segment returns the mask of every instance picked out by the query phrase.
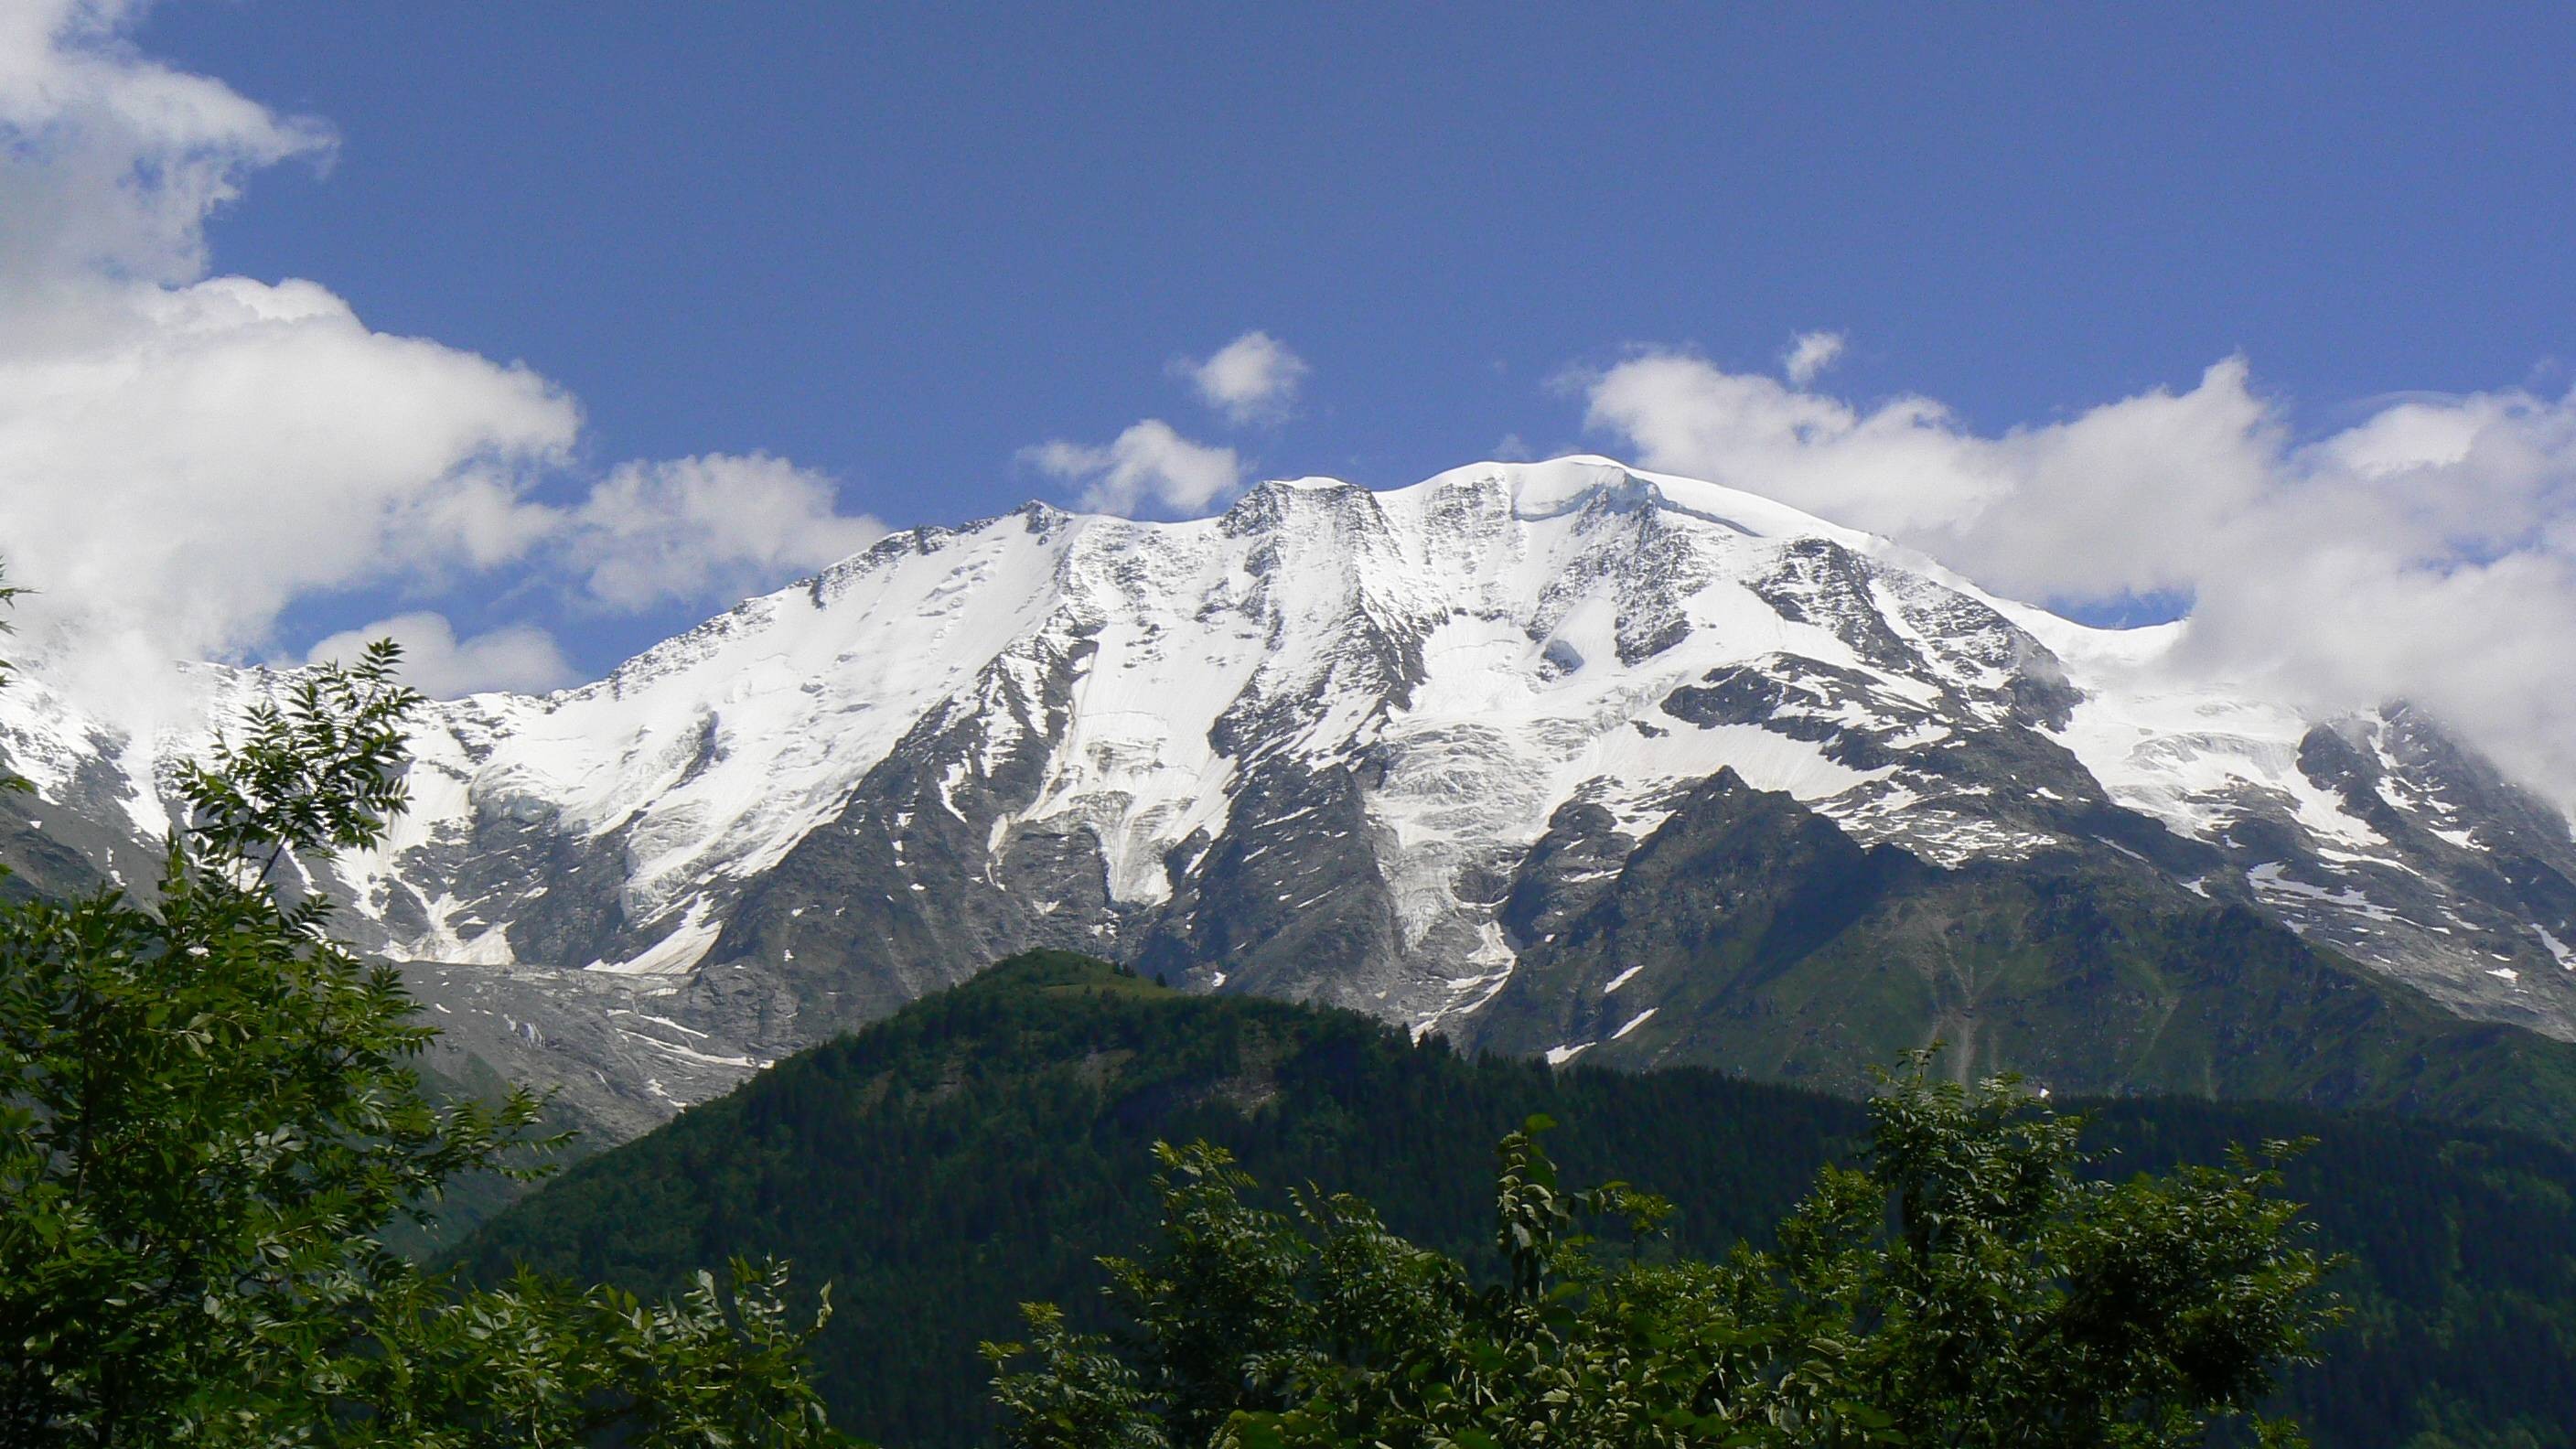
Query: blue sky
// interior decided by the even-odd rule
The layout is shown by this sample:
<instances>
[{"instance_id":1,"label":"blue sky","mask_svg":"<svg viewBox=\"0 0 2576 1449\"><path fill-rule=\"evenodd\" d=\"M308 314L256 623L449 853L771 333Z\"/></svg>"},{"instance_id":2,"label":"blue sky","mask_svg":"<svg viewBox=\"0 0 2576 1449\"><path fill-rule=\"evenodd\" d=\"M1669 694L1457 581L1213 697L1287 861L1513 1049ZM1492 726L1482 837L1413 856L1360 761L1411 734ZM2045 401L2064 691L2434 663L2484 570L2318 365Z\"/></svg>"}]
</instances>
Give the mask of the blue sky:
<instances>
[{"instance_id":1,"label":"blue sky","mask_svg":"<svg viewBox=\"0 0 2576 1449\"><path fill-rule=\"evenodd\" d=\"M166 3L140 33L145 47L285 111L326 117L342 140L328 175L280 167L213 227L222 269L324 280L375 326L532 364L580 396L602 457L767 449L836 475L866 508L899 525L993 511L1034 490L1010 459L1038 437L1090 437L1187 406L1164 364L1263 327L1314 364L1296 425L1245 440L1267 469L1405 482L1520 437L1536 448L1579 442L1580 407L1545 385L1563 367L1637 342L1693 345L1725 364L1764 365L1793 332L1828 327L1852 339L1839 378L1855 394L1922 391L1993 429L2176 383L2240 349L2306 422L2387 390L2503 387L2555 366L2576 308L2566 242L2576 231L2576 30L2564 9L2473 6L2437 24L2423 7L1388 7L549 4Z\"/></svg>"},{"instance_id":2,"label":"blue sky","mask_svg":"<svg viewBox=\"0 0 2576 1449\"><path fill-rule=\"evenodd\" d=\"M1252 477L1328 473L1383 487L1496 453L1593 449L1738 482L1916 543L1994 587L2109 620L2202 610L2212 639L2284 607L2233 586L2321 518L2408 540L2336 588L2358 618L2416 617L2447 586L2446 626L2545 630L2576 603L2566 424L2576 202L2576 18L2562 6L1758 7L955 6L271 0L29 0L16 45L82 82L0 96L0 123L24 141L0 209L100 216L109 241L16 264L0 237L0 302L116 285L139 314L247 278L260 308L315 306L373 368L401 337L434 341L453 410L407 418L420 476L366 484L347 559L144 610L179 648L289 660L336 630L433 612L461 639L516 628L526 648L456 685L581 679L748 589L792 577L822 540L993 513L1034 495L1190 513ZM2328 693L2418 692L2460 641L2436 630L2389 661L2348 668L2349 634L2227 657ZM1184 366L1257 329L1303 369L1242 417L1207 403ZM277 506L322 497L382 395L352 389L325 417L267 429L345 432ZM175 75L231 97L166 135L126 101ZM775 535L701 548L707 501L759 486ZM1804 332L1842 339L1829 364L1784 385L1782 352ZM144 198L92 196L130 162ZM1145 470L1141 493L1103 483L1122 458ZM2556 728L2543 700L2518 704L2524 733Z\"/></svg>"}]
</instances>

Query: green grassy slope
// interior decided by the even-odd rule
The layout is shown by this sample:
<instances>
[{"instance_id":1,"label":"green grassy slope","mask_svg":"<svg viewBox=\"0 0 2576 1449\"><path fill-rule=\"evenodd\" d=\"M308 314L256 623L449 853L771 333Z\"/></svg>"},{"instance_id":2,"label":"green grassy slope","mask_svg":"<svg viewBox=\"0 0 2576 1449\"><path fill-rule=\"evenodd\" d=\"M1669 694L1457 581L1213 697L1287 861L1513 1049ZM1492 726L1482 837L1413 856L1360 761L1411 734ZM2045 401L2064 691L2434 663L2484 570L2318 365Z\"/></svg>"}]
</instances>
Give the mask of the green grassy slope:
<instances>
[{"instance_id":1,"label":"green grassy slope","mask_svg":"<svg viewBox=\"0 0 2576 1449\"><path fill-rule=\"evenodd\" d=\"M1753 790L1724 772L1699 788L1598 896L1567 906L1546 898L1507 902L1504 915L1533 946L1505 988L1470 1024L1480 1046L1523 1054L1593 1041L1584 1062L1633 1068L1694 1064L1849 1093L1865 1089L1867 1068L1938 1037L1962 1074L2016 1070L2065 1094L2162 1094L2286 1100L2339 1108L2369 1108L2525 1131L2576 1146L2576 1045L2447 1013L2417 992L2320 950L2241 906L2204 900L2110 853L1989 861L1941 871L1891 847L1866 848L1785 795ZM1630 1021L1644 1001L1658 1003L1650 1019Z\"/></svg>"}]
</instances>

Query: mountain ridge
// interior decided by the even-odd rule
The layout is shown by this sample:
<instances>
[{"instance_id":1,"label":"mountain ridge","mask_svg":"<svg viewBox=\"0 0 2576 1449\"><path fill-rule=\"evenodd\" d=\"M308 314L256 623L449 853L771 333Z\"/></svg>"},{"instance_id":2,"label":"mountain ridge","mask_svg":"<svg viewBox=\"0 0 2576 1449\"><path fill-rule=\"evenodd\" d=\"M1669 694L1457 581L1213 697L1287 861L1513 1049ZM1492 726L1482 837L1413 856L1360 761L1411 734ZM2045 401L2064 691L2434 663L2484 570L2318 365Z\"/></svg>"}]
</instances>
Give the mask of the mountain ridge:
<instances>
[{"instance_id":1,"label":"mountain ridge","mask_svg":"<svg viewBox=\"0 0 2576 1449\"><path fill-rule=\"evenodd\" d=\"M598 682L541 698L483 694L434 706L418 734L413 809L383 850L345 861L322 885L352 898L361 943L399 960L472 1051L577 1093L628 1132L773 1060L1028 946L1082 948L1137 961L1197 988L1319 999L1515 1051L1579 1050L1486 1028L1487 1003L1554 946L1543 921L1617 876L1699 785L1727 770L1851 838L1951 871L2071 857L2180 913L2195 899L2238 906L2455 1014L2576 1037L2576 852L2565 819L2405 707L2328 720L2154 676L2177 630L2096 631L1987 594L1908 550L1736 490L1581 456L1538 464L1478 464L1384 493L1321 479L1258 485L1216 518L1151 524L1030 506L985 521L909 531L643 652ZM0 755L40 786L28 811L0 818L0 852L70 851L117 877L167 815L166 770L204 731L138 737L83 715L37 674L0 695ZM201 668L216 715L276 686L260 673Z\"/></svg>"}]
</instances>

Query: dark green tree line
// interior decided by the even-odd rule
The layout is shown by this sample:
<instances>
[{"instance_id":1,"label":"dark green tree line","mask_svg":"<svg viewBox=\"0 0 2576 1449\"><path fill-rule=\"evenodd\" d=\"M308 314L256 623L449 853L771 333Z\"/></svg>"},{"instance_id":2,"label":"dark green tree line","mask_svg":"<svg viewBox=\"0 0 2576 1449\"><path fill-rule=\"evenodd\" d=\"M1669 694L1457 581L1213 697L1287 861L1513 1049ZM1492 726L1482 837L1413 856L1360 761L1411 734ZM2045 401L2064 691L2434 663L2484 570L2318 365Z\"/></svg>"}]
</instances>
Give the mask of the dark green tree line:
<instances>
[{"instance_id":1,"label":"dark green tree line","mask_svg":"<svg viewBox=\"0 0 2576 1449\"><path fill-rule=\"evenodd\" d=\"M2240 1152L2226 1164L2106 1182L2084 1176L2078 1118L2056 1114L2003 1079L1969 1089L1929 1078L1925 1055L1871 1103L1872 1145L1865 1167L1831 1168L1778 1232L1779 1249L1700 1262L1661 1250L1664 1203L1619 1184L1568 1192L1538 1140L1545 1118L1504 1139L1495 1204L1500 1281L1479 1287L1461 1262L1395 1237L1364 1201L1303 1190L1284 1214L1247 1203L1252 1180L1215 1147L1160 1148L1161 1238L1146 1258L1106 1260L1110 1295L1132 1327L1123 1338L1074 1332L1053 1305L1028 1307L1029 1341L987 1346L1013 1446L1278 1449L1762 1446L1968 1445L2010 1449L2200 1445L2216 1419L2243 1418L2264 1444L2300 1443L2294 1426L2254 1415L2280 1367L2312 1360L2312 1339L2340 1313L2320 1286L2334 1262L2304 1244L2306 1230L2268 1163Z\"/></svg>"},{"instance_id":2,"label":"dark green tree line","mask_svg":"<svg viewBox=\"0 0 2576 1449\"><path fill-rule=\"evenodd\" d=\"M692 1266L739 1252L780 1254L833 1285L838 1314L812 1347L835 1418L895 1445L965 1449L997 1443L1000 1421L975 1344L1020 1336L1018 1302L1052 1299L1076 1332L1116 1328L1096 1258L1136 1251L1158 1235L1151 1144L1207 1138L1271 1188L1244 1200L1286 1208L1277 1185L1317 1182L1362 1196L1401 1237L1459 1260L1480 1283L1505 1272L1492 1233L1492 1147L1533 1113L1563 1122L1547 1146L1569 1184L1627 1177L1678 1206L1648 1252L1723 1261L1740 1240L1768 1250L1827 1162L1858 1162L1871 1132L1865 1104L1681 1067L1637 1074L1459 1054L1361 1015L1258 998L1168 991L1104 961L1033 952L794 1057L645 1137L578 1165L494 1219L461 1255L486 1282L505 1282L515 1261L652 1295L686 1290ZM2332 1284L2352 1316L2321 1343L2323 1362L2291 1368L2267 1405L2334 1449L2536 1449L2563 1440L2576 1400L2576 1155L2510 1134L2278 1103L2130 1099L2084 1105L2089 1179L2225 1162L2229 1144L2315 1138L2281 1169L2321 1247L2352 1256ZM2240 1444L2242 1426L2217 1430L2214 1444Z\"/></svg>"}]
</instances>

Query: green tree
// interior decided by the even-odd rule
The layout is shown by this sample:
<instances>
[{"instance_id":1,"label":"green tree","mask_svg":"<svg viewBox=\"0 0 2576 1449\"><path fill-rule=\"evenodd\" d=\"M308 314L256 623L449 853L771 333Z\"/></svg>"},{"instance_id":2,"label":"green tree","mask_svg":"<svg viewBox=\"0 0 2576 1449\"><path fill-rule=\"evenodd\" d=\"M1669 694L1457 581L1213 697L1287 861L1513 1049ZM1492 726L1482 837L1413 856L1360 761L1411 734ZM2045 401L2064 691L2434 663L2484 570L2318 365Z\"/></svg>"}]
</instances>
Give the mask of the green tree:
<instances>
[{"instance_id":1,"label":"green tree","mask_svg":"<svg viewBox=\"0 0 2576 1449\"><path fill-rule=\"evenodd\" d=\"M1503 1140L1495 1212L1500 1281L1478 1288L1465 1264L1392 1236L1365 1202L1301 1191L1284 1214L1246 1201L1253 1182L1213 1146L1159 1147L1162 1237L1147 1258L1106 1261L1111 1296L1134 1326L1125 1343L1071 1331L1053 1306L1028 1306L1029 1341L987 1346L1010 1444L1032 1449L1425 1445L1437 1449L1537 1449L1541 1446L2176 1446L2202 1443L2214 1420L2244 1416L2264 1444L2297 1444L2296 1428L2254 1415L2280 1367L2310 1360L2312 1337L2340 1313L2319 1285L2334 1263L2301 1244L2306 1231L2268 1164L2240 1151L2227 1164L2109 1183L2084 1177L2079 1118L2054 1114L2006 1078L1968 1088L1933 1078L1924 1052L1872 1102L1872 1152L1862 1168L1830 1168L1781 1230L1775 1254L1739 1248L1722 1262L1682 1259L1661 1246L1667 1205L1618 1185L1566 1192L1539 1141L1544 1117Z\"/></svg>"},{"instance_id":2,"label":"green tree","mask_svg":"<svg viewBox=\"0 0 2576 1449\"><path fill-rule=\"evenodd\" d=\"M122 893L0 906L0 1442L103 1445L570 1445L609 1435L632 1446L839 1444L803 1371L805 1345L823 1320L790 1317L782 1271L737 1263L726 1286L701 1273L696 1290L661 1305L535 1278L471 1291L385 1248L387 1226L434 1213L444 1184L481 1170L527 1176L540 1103L520 1089L496 1103L433 1100L413 1064L432 1038L392 967L364 962L329 930L330 905L310 872L337 852L374 846L404 802L404 723L421 700L394 680L399 651L380 642L358 664L310 669L183 777L190 827L173 837L151 902Z\"/></svg>"}]
</instances>

